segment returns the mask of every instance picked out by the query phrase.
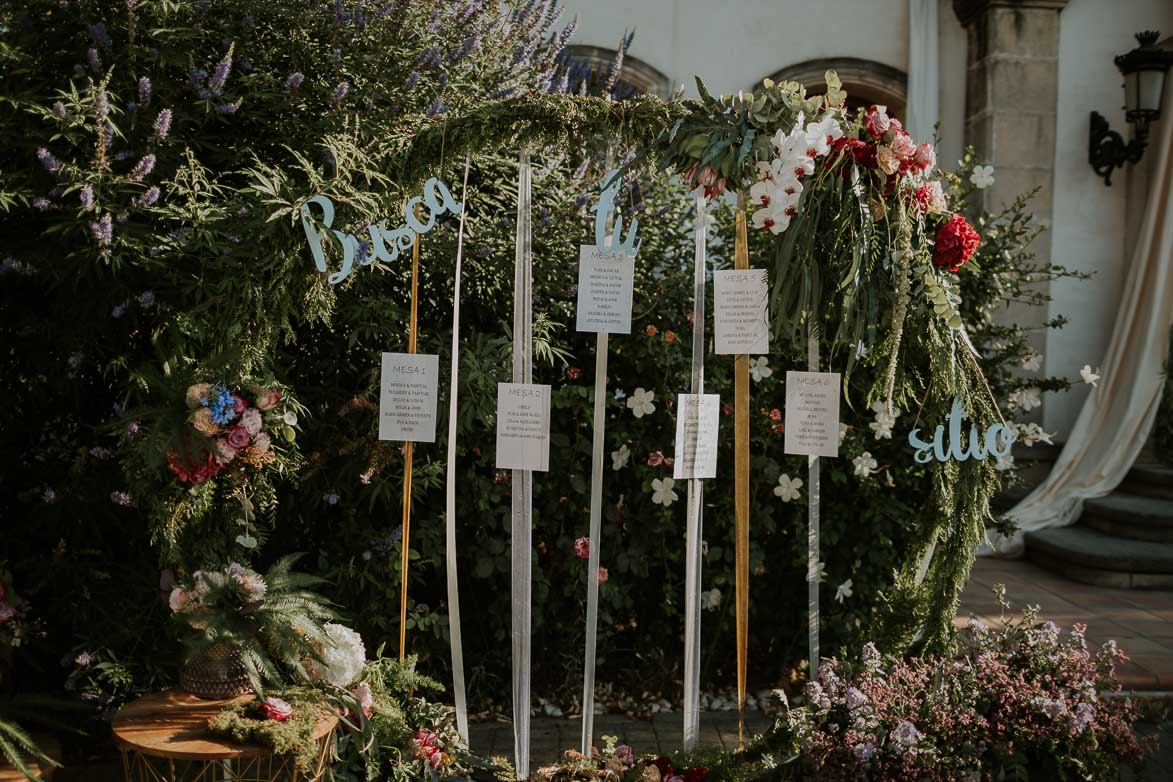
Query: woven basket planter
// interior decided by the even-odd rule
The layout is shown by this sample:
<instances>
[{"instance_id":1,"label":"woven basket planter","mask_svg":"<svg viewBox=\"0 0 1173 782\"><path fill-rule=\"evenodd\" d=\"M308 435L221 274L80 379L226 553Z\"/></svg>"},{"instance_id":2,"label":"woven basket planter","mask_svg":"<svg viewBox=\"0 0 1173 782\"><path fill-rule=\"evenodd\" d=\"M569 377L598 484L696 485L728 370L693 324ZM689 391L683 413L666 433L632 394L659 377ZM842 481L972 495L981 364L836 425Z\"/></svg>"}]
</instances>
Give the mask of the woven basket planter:
<instances>
[{"instance_id":1,"label":"woven basket planter","mask_svg":"<svg viewBox=\"0 0 1173 782\"><path fill-rule=\"evenodd\" d=\"M248 692L251 690L242 652L237 646L224 642L218 642L188 659L183 666L180 677L180 685L182 689L200 698L213 699L229 699Z\"/></svg>"}]
</instances>

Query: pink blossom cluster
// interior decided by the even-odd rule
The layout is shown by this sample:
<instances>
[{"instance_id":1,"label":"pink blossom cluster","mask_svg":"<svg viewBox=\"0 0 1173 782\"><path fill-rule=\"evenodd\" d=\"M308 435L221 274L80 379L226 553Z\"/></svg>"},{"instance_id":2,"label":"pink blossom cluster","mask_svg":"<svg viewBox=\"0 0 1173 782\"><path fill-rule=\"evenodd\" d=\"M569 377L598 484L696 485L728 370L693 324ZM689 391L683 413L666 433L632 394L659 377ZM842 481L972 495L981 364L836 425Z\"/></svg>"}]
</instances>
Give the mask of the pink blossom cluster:
<instances>
[{"instance_id":1,"label":"pink blossom cluster","mask_svg":"<svg viewBox=\"0 0 1173 782\"><path fill-rule=\"evenodd\" d=\"M432 731L422 727L412 741L413 749L417 758L425 760L430 767L434 769L442 768L450 763L450 757L442 751L438 735Z\"/></svg>"},{"instance_id":2,"label":"pink blossom cluster","mask_svg":"<svg viewBox=\"0 0 1173 782\"><path fill-rule=\"evenodd\" d=\"M1032 611L1023 621L993 632L976 620L961 634L965 655L953 660L934 657L883 660L872 644L866 646L857 665L832 660L823 664L805 690L806 705L790 711L781 724L807 774L834 780L993 780L1007 768L1056 769L1067 778L1110 778L1121 763L1141 760L1151 747L1133 734L1134 708L1127 699L1103 696L1121 690L1113 666L1126 658L1112 641L1096 652L1089 651L1081 624L1064 633L1052 623L1037 623Z\"/></svg>"}]
</instances>

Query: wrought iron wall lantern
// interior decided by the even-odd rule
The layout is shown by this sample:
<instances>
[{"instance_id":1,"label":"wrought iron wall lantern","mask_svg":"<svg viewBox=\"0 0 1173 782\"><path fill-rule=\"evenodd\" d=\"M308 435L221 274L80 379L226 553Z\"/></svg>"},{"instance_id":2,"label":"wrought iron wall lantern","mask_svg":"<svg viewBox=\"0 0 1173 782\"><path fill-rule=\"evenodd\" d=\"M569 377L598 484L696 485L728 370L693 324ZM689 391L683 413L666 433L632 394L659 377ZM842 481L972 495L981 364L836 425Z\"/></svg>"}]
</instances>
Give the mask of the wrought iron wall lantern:
<instances>
[{"instance_id":1,"label":"wrought iron wall lantern","mask_svg":"<svg viewBox=\"0 0 1173 782\"><path fill-rule=\"evenodd\" d=\"M1090 128L1089 162L1096 174L1103 177L1106 185L1111 186L1111 175L1115 169L1140 160L1146 147L1149 125L1160 117L1166 73L1173 63L1173 53L1157 46L1159 31L1145 31L1135 35L1140 46L1127 53L1116 57L1115 62L1124 77L1126 121L1134 128L1132 139L1126 143L1120 133L1110 129L1108 120L1096 111L1091 111Z\"/></svg>"}]
</instances>

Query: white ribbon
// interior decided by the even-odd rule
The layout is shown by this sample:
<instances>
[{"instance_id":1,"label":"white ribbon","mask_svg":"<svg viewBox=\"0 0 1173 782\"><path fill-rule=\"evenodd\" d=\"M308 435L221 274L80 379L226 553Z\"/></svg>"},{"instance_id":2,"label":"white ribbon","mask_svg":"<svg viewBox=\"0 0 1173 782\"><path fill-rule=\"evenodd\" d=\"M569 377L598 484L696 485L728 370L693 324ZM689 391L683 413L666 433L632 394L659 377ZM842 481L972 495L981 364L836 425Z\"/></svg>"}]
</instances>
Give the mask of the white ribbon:
<instances>
[{"instance_id":1,"label":"white ribbon","mask_svg":"<svg viewBox=\"0 0 1173 782\"><path fill-rule=\"evenodd\" d=\"M465 679L463 661L458 582L456 535L456 457L460 313L463 237L467 210L467 183L471 159L466 154L454 278L454 303L453 307L448 426L446 488L446 545L447 595L449 611L449 624L456 720L461 740L466 748L469 740Z\"/></svg>"},{"instance_id":2,"label":"white ribbon","mask_svg":"<svg viewBox=\"0 0 1173 782\"><path fill-rule=\"evenodd\" d=\"M812 681L817 672L820 658L819 639L819 618L820 510L820 488L819 457L811 455L808 459L808 615L809 677ZM807 352L808 356L808 372L819 372L819 327L813 323L808 326Z\"/></svg>"},{"instance_id":3,"label":"white ribbon","mask_svg":"<svg viewBox=\"0 0 1173 782\"><path fill-rule=\"evenodd\" d=\"M583 754L590 757L593 741L594 687L596 668L596 655L601 525L602 494L605 435L606 382L608 358L608 332L598 332L596 342L596 351L594 395L592 462L587 590L586 638L584 658L584 678L582 708L582 729L581 744Z\"/></svg>"},{"instance_id":4,"label":"white ribbon","mask_svg":"<svg viewBox=\"0 0 1173 782\"><path fill-rule=\"evenodd\" d=\"M699 737L699 713L702 543L703 527L703 483L697 479L690 479L687 484L685 617L683 750L690 751L696 747ZM706 254L706 201L702 194L696 197L696 219L694 233L694 297L691 380L690 390L695 396L704 393Z\"/></svg>"},{"instance_id":5,"label":"white ribbon","mask_svg":"<svg viewBox=\"0 0 1173 782\"><path fill-rule=\"evenodd\" d=\"M513 709L516 775L521 780L529 777L531 640L532 471L527 470L512 470L512 659ZM516 231L512 382L528 384L532 382L532 283L531 170L528 150L520 153Z\"/></svg>"}]
</instances>

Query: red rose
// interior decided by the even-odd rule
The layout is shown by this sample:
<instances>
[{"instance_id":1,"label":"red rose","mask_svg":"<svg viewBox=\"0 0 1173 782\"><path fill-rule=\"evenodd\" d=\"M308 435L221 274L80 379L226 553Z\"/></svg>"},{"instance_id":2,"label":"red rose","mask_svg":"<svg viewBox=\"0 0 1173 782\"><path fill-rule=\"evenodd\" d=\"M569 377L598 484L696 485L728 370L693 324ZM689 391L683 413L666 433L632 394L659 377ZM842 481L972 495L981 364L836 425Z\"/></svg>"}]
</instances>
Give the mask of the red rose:
<instances>
[{"instance_id":1,"label":"red rose","mask_svg":"<svg viewBox=\"0 0 1173 782\"><path fill-rule=\"evenodd\" d=\"M248 408L248 404L246 400L239 395L233 394L232 396L234 408L234 413L238 415Z\"/></svg>"},{"instance_id":2,"label":"red rose","mask_svg":"<svg viewBox=\"0 0 1173 782\"><path fill-rule=\"evenodd\" d=\"M237 449L243 448L248 446L250 441L250 436L246 428L240 425L236 425L229 429L225 437L229 445Z\"/></svg>"},{"instance_id":3,"label":"red rose","mask_svg":"<svg viewBox=\"0 0 1173 782\"><path fill-rule=\"evenodd\" d=\"M662 779L666 779L674 774L670 759L665 756L659 756L651 763L656 766L660 773Z\"/></svg>"},{"instance_id":4,"label":"red rose","mask_svg":"<svg viewBox=\"0 0 1173 782\"><path fill-rule=\"evenodd\" d=\"M970 259L980 243L980 237L976 230L960 215L954 215L951 219L939 228L935 236L932 254L932 261L935 266L945 268L951 272L957 272L962 265Z\"/></svg>"},{"instance_id":5,"label":"red rose","mask_svg":"<svg viewBox=\"0 0 1173 782\"><path fill-rule=\"evenodd\" d=\"M833 142L831 154L827 158L827 164L831 165L839 156L841 152L846 151L858 165L866 168L873 169L877 167L877 151L874 145L866 141L854 138L843 137ZM844 168L844 176L849 175L849 168Z\"/></svg>"},{"instance_id":6,"label":"red rose","mask_svg":"<svg viewBox=\"0 0 1173 782\"><path fill-rule=\"evenodd\" d=\"M201 462L190 462L182 460L177 452L172 451L167 454L168 466L181 482L196 484L200 484L215 476L220 471L222 466L212 453L207 453Z\"/></svg>"},{"instance_id":7,"label":"red rose","mask_svg":"<svg viewBox=\"0 0 1173 782\"><path fill-rule=\"evenodd\" d=\"M684 776L685 782L704 782L707 778L707 769L703 764L699 764L688 770L688 771Z\"/></svg>"}]
</instances>

